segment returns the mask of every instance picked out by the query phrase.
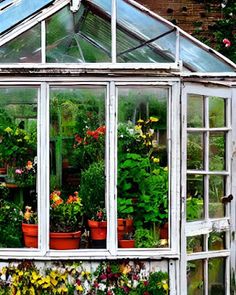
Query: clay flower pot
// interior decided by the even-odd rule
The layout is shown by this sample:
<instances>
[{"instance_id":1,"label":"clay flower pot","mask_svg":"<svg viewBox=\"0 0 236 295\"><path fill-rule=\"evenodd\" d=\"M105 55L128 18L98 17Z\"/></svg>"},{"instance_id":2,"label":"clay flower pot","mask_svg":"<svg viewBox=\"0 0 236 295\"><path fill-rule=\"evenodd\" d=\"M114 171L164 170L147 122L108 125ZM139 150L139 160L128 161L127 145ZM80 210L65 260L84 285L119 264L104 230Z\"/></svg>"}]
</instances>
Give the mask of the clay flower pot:
<instances>
[{"instance_id":1,"label":"clay flower pot","mask_svg":"<svg viewBox=\"0 0 236 295\"><path fill-rule=\"evenodd\" d=\"M106 240L107 232L107 221L100 221L88 220L88 224L90 229L90 235L92 240Z\"/></svg>"},{"instance_id":2,"label":"clay flower pot","mask_svg":"<svg viewBox=\"0 0 236 295\"><path fill-rule=\"evenodd\" d=\"M50 232L50 249L61 250L77 249L80 247L80 243L81 231L76 231L78 232L71 232L67 233L59 232Z\"/></svg>"},{"instance_id":3,"label":"clay flower pot","mask_svg":"<svg viewBox=\"0 0 236 295\"><path fill-rule=\"evenodd\" d=\"M125 219L119 218L118 217L117 222L118 238L118 240L121 240L123 237L125 233L125 223L126 225Z\"/></svg>"},{"instance_id":4,"label":"clay flower pot","mask_svg":"<svg viewBox=\"0 0 236 295\"><path fill-rule=\"evenodd\" d=\"M30 224L22 223L22 230L24 238L24 241L25 247L30 248L38 248L38 225L36 224Z\"/></svg>"},{"instance_id":5,"label":"clay flower pot","mask_svg":"<svg viewBox=\"0 0 236 295\"><path fill-rule=\"evenodd\" d=\"M168 239L168 223L166 223L164 224L160 227L160 239Z\"/></svg>"},{"instance_id":6,"label":"clay flower pot","mask_svg":"<svg viewBox=\"0 0 236 295\"><path fill-rule=\"evenodd\" d=\"M135 248L135 240L119 240L118 243L120 248Z\"/></svg>"}]
</instances>

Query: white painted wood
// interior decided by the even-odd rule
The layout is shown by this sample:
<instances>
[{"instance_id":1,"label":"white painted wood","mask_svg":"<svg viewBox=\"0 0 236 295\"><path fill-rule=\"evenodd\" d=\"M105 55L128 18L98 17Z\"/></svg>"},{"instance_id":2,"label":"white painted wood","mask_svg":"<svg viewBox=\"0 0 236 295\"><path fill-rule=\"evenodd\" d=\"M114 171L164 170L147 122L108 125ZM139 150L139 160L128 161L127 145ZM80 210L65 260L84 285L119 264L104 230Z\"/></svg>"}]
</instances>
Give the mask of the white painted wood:
<instances>
[{"instance_id":1,"label":"white painted wood","mask_svg":"<svg viewBox=\"0 0 236 295\"><path fill-rule=\"evenodd\" d=\"M116 39L116 31L117 13L117 9L116 0L111 0L112 9L111 10L112 13L111 18L111 40L112 44L111 48L112 52L111 51L112 60L112 64L115 64L116 62L117 56Z\"/></svg>"},{"instance_id":2,"label":"white painted wood","mask_svg":"<svg viewBox=\"0 0 236 295\"><path fill-rule=\"evenodd\" d=\"M78 11L81 4L81 0L71 0L70 10L74 13Z\"/></svg>"},{"instance_id":3,"label":"white painted wood","mask_svg":"<svg viewBox=\"0 0 236 295\"><path fill-rule=\"evenodd\" d=\"M230 254L231 253L227 250L222 250L220 251L215 251L203 252L199 252L191 254L190 253L187 257L188 262L189 261L202 259L217 258L224 257L228 257Z\"/></svg>"},{"instance_id":4,"label":"white painted wood","mask_svg":"<svg viewBox=\"0 0 236 295\"><path fill-rule=\"evenodd\" d=\"M46 26L45 21L42 21L41 24L41 61L44 65L46 62Z\"/></svg>"}]
</instances>

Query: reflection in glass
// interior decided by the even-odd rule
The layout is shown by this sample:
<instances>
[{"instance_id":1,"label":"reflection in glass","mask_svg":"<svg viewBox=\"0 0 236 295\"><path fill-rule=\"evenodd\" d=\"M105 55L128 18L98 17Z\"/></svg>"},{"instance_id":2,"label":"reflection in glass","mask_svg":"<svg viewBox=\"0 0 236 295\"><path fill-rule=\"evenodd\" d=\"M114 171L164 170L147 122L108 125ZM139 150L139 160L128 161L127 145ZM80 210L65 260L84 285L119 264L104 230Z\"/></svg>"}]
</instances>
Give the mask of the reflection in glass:
<instances>
[{"instance_id":1,"label":"reflection in glass","mask_svg":"<svg viewBox=\"0 0 236 295\"><path fill-rule=\"evenodd\" d=\"M210 132L209 143L209 169L211 170L220 171L225 170L225 148L226 142L225 133L223 132Z\"/></svg>"},{"instance_id":2,"label":"reflection in glass","mask_svg":"<svg viewBox=\"0 0 236 295\"><path fill-rule=\"evenodd\" d=\"M14 87L10 88L0 88L0 136L1 140L0 149L0 230L0 248L18 248L23 247L38 248L37 210L37 193L36 189L37 171L37 102L38 90L34 88L20 87ZM21 215L24 211L24 216ZM21 226L23 221L23 227Z\"/></svg>"},{"instance_id":3,"label":"reflection in glass","mask_svg":"<svg viewBox=\"0 0 236 295\"><path fill-rule=\"evenodd\" d=\"M212 232L209 234L208 243L208 249L211 250L221 250L226 249L226 243L225 245L226 239L226 233L224 232Z\"/></svg>"},{"instance_id":4,"label":"reflection in glass","mask_svg":"<svg viewBox=\"0 0 236 295\"><path fill-rule=\"evenodd\" d=\"M204 167L204 162L203 150L204 152L203 146L204 148L203 139L203 133L197 132L193 132L195 133L188 133L187 138L187 169L191 169L202 170Z\"/></svg>"},{"instance_id":5,"label":"reflection in glass","mask_svg":"<svg viewBox=\"0 0 236 295\"><path fill-rule=\"evenodd\" d=\"M220 295L224 295L225 293L225 259L223 258L211 258L213 259L209 259L208 266L208 294L211 295L216 295L214 294Z\"/></svg>"},{"instance_id":6,"label":"reflection in glass","mask_svg":"<svg viewBox=\"0 0 236 295\"><path fill-rule=\"evenodd\" d=\"M199 95L188 95L188 99L187 120L187 126L190 127L195 128L200 127L204 127L204 97Z\"/></svg>"},{"instance_id":7,"label":"reflection in glass","mask_svg":"<svg viewBox=\"0 0 236 295\"><path fill-rule=\"evenodd\" d=\"M209 124L210 128L225 127L226 124L225 119L225 115L226 103L225 99L217 97L209 97Z\"/></svg>"},{"instance_id":8,"label":"reflection in glass","mask_svg":"<svg viewBox=\"0 0 236 295\"><path fill-rule=\"evenodd\" d=\"M204 295L204 261L202 260L194 260L196 261L191 261L187 263L187 283L188 289L187 294L190 295Z\"/></svg>"},{"instance_id":9,"label":"reflection in glass","mask_svg":"<svg viewBox=\"0 0 236 295\"><path fill-rule=\"evenodd\" d=\"M50 94L50 197L51 201L50 216L50 247L53 249L59 249L57 243L52 240L53 233L70 232L74 232L78 235L79 241L73 248L65 248L68 249L95 247L106 248L106 222L105 199L105 136L106 132L105 123L105 88L101 87L82 88L64 88L52 88ZM104 233L101 240L93 235L93 227L89 225L91 218L97 224L97 228L104 227Z\"/></svg>"},{"instance_id":10,"label":"reflection in glass","mask_svg":"<svg viewBox=\"0 0 236 295\"><path fill-rule=\"evenodd\" d=\"M188 254L197 252L201 252L205 249L203 249L204 241L204 237L203 235L199 235L197 236L193 236L187 237L187 252Z\"/></svg>"},{"instance_id":11,"label":"reflection in glass","mask_svg":"<svg viewBox=\"0 0 236 295\"><path fill-rule=\"evenodd\" d=\"M120 87L118 94L119 95L118 114L118 177L117 181L118 193L117 207L118 213L118 239L135 239L135 248L142 248L163 247L168 245L168 179L167 138L167 105L168 91L165 89L150 87L137 87L130 88ZM119 226L119 219L123 220L123 228ZM132 220L132 225L127 228L127 221Z\"/></svg>"},{"instance_id":12,"label":"reflection in glass","mask_svg":"<svg viewBox=\"0 0 236 295\"><path fill-rule=\"evenodd\" d=\"M18 36L4 45L0 46L0 63L41 63L41 35L40 24L36 26Z\"/></svg>"},{"instance_id":13,"label":"reflection in glass","mask_svg":"<svg viewBox=\"0 0 236 295\"><path fill-rule=\"evenodd\" d=\"M85 8L82 3L78 12L72 13L68 5L67 6L46 20L47 43L46 56L48 62L69 62L73 63L94 62L109 62L111 58L111 43L110 22L109 22L98 15Z\"/></svg>"},{"instance_id":14,"label":"reflection in glass","mask_svg":"<svg viewBox=\"0 0 236 295\"><path fill-rule=\"evenodd\" d=\"M187 198L186 203L187 221L191 221L198 220L202 219L204 214L204 179L202 175L188 175L187 178Z\"/></svg>"},{"instance_id":15,"label":"reflection in glass","mask_svg":"<svg viewBox=\"0 0 236 295\"><path fill-rule=\"evenodd\" d=\"M209 217L212 218L217 218L224 217L225 213L225 206L221 201L223 196L225 196L225 178L224 176L216 175L210 175L209 178Z\"/></svg>"}]
</instances>

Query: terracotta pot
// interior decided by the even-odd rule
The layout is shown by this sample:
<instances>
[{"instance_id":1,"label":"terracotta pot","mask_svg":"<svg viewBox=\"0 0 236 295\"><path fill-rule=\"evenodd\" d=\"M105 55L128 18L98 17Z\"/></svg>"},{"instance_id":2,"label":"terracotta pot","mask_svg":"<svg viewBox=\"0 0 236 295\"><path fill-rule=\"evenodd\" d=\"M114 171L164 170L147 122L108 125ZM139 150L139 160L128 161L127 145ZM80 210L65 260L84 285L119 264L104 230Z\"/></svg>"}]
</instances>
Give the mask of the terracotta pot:
<instances>
[{"instance_id":1,"label":"terracotta pot","mask_svg":"<svg viewBox=\"0 0 236 295\"><path fill-rule=\"evenodd\" d=\"M90 235L92 240L105 240L107 235L107 221L98 221L88 220L88 224L90 228Z\"/></svg>"},{"instance_id":2,"label":"terracotta pot","mask_svg":"<svg viewBox=\"0 0 236 295\"><path fill-rule=\"evenodd\" d=\"M7 173L7 171L5 167L0 167L0 175L6 175Z\"/></svg>"},{"instance_id":3,"label":"terracotta pot","mask_svg":"<svg viewBox=\"0 0 236 295\"><path fill-rule=\"evenodd\" d=\"M38 248L38 225L36 224L28 224L22 223L22 230L24 238L24 241L25 247L32 248Z\"/></svg>"},{"instance_id":4,"label":"terracotta pot","mask_svg":"<svg viewBox=\"0 0 236 295\"><path fill-rule=\"evenodd\" d=\"M81 231L76 231L78 232L73 232L65 233L61 232L57 233L53 232L50 232L50 249L63 250L73 249L77 249L80 247L80 243Z\"/></svg>"},{"instance_id":5,"label":"terracotta pot","mask_svg":"<svg viewBox=\"0 0 236 295\"><path fill-rule=\"evenodd\" d=\"M168 223L166 223L160 227L160 239L168 239Z\"/></svg>"},{"instance_id":6,"label":"terracotta pot","mask_svg":"<svg viewBox=\"0 0 236 295\"><path fill-rule=\"evenodd\" d=\"M126 219L125 222L126 222L125 231L127 233L129 233L133 231L133 219Z\"/></svg>"},{"instance_id":7,"label":"terracotta pot","mask_svg":"<svg viewBox=\"0 0 236 295\"><path fill-rule=\"evenodd\" d=\"M119 240L118 242L120 248L135 248L135 240Z\"/></svg>"}]
</instances>

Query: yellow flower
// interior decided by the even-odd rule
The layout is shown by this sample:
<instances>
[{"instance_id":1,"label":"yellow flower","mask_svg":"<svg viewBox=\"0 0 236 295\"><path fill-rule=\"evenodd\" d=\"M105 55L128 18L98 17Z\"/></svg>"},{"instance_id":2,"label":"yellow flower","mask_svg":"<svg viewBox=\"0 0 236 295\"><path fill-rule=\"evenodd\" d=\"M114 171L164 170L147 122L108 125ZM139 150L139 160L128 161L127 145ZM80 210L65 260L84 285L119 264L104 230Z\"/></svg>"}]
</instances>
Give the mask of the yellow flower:
<instances>
[{"instance_id":1,"label":"yellow flower","mask_svg":"<svg viewBox=\"0 0 236 295\"><path fill-rule=\"evenodd\" d=\"M58 291L57 289L58 293L63 294L64 292L68 292L68 288L64 285L62 285L59 289L58 287Z\"/></svg>"},{"instance_id":2,"label":"yellow flower","mask_svg":"<svg viewBox=\"0 0 236 295\"><path fill-rule=\"evenodd\" d=\"M154 117L150 117L150 121L153 122L158 122L159 120L159 118Z\"/></svg>"},{"instance_id":3,"label":"yellow flower","mask_svg":"<svg viewBox=\"0 0 236 295\"><path fill-rule=\"evenodd\" d=\"M77 291L82 292L83 291L83 287L81 285L77 285L76 288Z\"/></svg>"},{"instance_id":4,"label":"yellow flower","mask_svg":"<svg viewBox=\"0 0 236 295\"><path fill-rule=\"evenodd\" d=\"M168 288L168 284L166 280L163 280L162 282L162 286L165 291L168 291L169 287Z\"/></svg>"},{"instance_id":5,"label":"yellow flower","mask_svg":"<svg viewBox=\"0 0 236 295\"><path fill-rule=\"evenodd\" d=\"M144 120L140 119L136 122L140 124L144 123Z\"/></svg>"},{"instance_id":6,"label":"yellow flower","mask_svg":"<svg viewBox=\"0 0 236 295\"><path fill-rule=\"evenodd\" d=\"M160 159L158 158L153 157L152 159L154 163L159 163L160 161Z\"/></svg>"},{"instance_id":7,"label":"yellow flower","mask_svg":"<svg viewBox=\"0 0 236 295\"><path fill-rule=\"evenodd\" d=\"M165 166L164 171L168 171L168 167L166 167Z\"/></svg>"},{"instance_id":8,"label":"yellow flower","mask_svg":"<svg viewBox=\"0 0 236 295\"><path fill-rule=\"evenodd\" d=\"M6 127L4 131L8 133L12 133L13 130L9 127L7 127L7 129Z\"/></svg>"}]
</instances>

